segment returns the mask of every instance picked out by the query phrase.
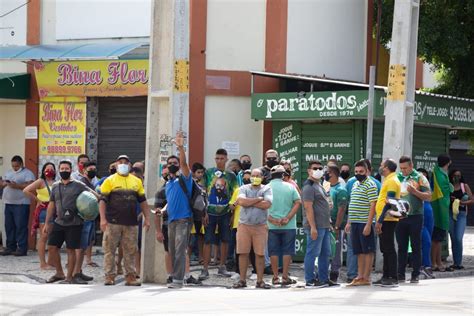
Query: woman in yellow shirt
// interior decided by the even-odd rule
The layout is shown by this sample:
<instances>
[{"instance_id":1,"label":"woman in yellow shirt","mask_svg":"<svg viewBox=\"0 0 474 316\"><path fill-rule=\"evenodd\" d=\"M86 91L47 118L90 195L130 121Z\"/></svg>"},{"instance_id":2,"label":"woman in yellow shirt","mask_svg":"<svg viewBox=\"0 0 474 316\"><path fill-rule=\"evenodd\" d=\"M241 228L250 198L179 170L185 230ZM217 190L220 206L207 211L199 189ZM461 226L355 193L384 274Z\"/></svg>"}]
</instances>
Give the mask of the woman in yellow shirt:
<instances>
[{"instance_id":1,"label":"woman in yellow shirt","mask_svg":"<svg viewBox=\"0 0 474 316\"><path fill-rule=\"evenodd\" d=\"M36 210L35 208L33 223L31 229L31 233L34 237L37 229L40 228L40 237L38 241L38 253L40 261L40 268L43 270L51 270L56 269L46 261L45 249L48 235L43 233L43 228L45 223L47 206L49 202L51 189L56 177L56 169L54 163L48 162L43 165L40 178L26 187L23 191L31 199L36 201Z\"/></svg>"}]
</instances>

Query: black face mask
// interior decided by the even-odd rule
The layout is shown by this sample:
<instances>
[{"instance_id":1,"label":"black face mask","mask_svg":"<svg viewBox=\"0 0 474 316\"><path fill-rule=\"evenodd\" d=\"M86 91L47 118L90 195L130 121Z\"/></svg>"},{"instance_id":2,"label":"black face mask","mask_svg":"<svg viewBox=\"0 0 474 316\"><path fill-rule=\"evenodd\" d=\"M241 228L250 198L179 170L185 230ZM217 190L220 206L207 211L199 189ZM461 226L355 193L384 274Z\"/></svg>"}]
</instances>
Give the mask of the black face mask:
<instances>
[{"instance_id":1,"label":"black face mask","mask_svg":"<svg viewBox=\"0 0 474 316\"><path fill-rule=\"evenodd\" d=\"M345 180L349 178L350 176L350 175L349 171L341 171L340 176Z\"/></svg>"},{"instance_id":2,"label":"black face mask","mask_svg":"<svg viewBox=\"0 0 474 316\"><path fill-rule=\"evenodd\" d=\"M117 170L115 169L117 168L112 168L109 170L109 174L111 175L115 174Z\"/></svg>"},{"instance_id":3,"label":"black face mask","mask_svg":"<svg viewBox=\"0 0 474 316\"><path fill-rule=\"evenodd\" d=\"M242 168L243 170L247 170L251 168L252 165L253 164L247 161L245 161L240 164L242 164Z\"/></svg>"},{"instance_id":4,"label":"black face mask","mask_svg":"<svg viewBox=\"0 0 474 316\"><path fill-rule=\"evenodd\" d=\"M250 184L251 183L250 179L243 179L243 183L246 184Z\"/></svg>"},{"instance_id":5,"label":"black face mask","mask_svg":"<svg viewBox=\"0 0 474 316\"><path fill-rule=\"evenodd\" d=\"M330 175L327 173L324 174L324 179L325 181L329 181L330 179Z\"/></svg>"},{"instance_id":6,"label":"black face mask","mask_svg":"<svg viewBox=\"0 0 474 316\"><path fill-rule=\"evenodd\" d=\"M355 175L356 179L360 182L363 182L367 177L368 176L364 175L357 174Z\"/></svg>"},{"instance_id":7,"label":"black face mask","mask_svg":"<svg viewBox=\"0 0 474 316\"><path fill-rule=\"evenodd\" d=\"M270 168L270 169L275 166L279 164L278 163L277 159L267 159L266 162L266 166Z\"/></svg>"},{"instance_id":8,"label":"black face mask","mask_svg":"<svg viewBox=\"0 0 474 316\"><path fill-rule=\"evenodd\" d=\"M61 174L60 175L61 179L66 180L68 180L70 178L71 172L69 171L63 171L59 173Z\"/></svg>"},{"instance_id":9,"label":"black face mask","mask_svg":"<svg viewBox=\"0 0 474 316\"><path fill-rule=\"evenodd\" d=\"M169 179L169 177L170 176L167 175L163 176L163 179L166 181L170 180Z\"/></svg>"},{"instance_id":10,"label":"black face mask","mask_svg":"<svg viewBox=\"0 0 474 316\"><path fill-rule=\"evenodd\" d=\"M93 179L95 176L96 178L97 172L96 170L89 170L91 171L87 171L87 174L88 178Z\"/></svg>"},{"instance_id":11,"label":"black face mask","mask_svg":"<svg viewBox=\"0 0 474 316\"><path fill-rule=\"evenodd\" d=\"M179 171L179 167L175 165L169 165L168 168L169 173L174 174L175 174Z\"/></svg>"}]
</instances>

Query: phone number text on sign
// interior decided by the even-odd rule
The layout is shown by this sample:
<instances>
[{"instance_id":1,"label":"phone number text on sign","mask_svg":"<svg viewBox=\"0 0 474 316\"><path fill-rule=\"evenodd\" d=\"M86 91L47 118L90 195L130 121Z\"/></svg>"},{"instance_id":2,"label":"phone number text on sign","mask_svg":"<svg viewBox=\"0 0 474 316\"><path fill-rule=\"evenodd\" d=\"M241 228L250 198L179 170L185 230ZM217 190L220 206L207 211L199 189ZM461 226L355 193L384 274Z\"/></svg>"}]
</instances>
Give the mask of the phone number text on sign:
<instances>
[{"instance_id":1,"label":"phone number text on sign","mask_svg":"<svg viewBox=\"0 0 474 316\"><path fill-rule=\"evenodd\" d=\"M82 153L82 149L81 146L47 146L47 152L49 155L60 154L80 154Z\"/></svg>"}]
</instances>

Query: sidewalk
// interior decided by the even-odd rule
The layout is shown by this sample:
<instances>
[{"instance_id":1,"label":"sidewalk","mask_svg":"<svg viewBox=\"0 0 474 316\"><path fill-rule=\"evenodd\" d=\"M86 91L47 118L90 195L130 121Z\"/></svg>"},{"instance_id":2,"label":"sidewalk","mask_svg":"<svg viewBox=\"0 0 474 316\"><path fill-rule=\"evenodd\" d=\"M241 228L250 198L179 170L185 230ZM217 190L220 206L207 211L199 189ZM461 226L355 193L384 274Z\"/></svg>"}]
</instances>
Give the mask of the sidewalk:
<instances>
[{"instance_id":1,"label":"sidewalk","mask_svg":"<svg viewBox=\"0 0 474 316\"><path fill-rule=\"evenodd\" d=\"M16 257L10 256L0 257L0 282L33 282L44 283L48 278L54 274L54 271L43 271L39 269L39 260L36 252L30 251L26 257ZM463 265L465 269L452 272L435 272L436 278L448 278L474 275L474 227L467 227L464 239L464 248ZM94 248L93 261L97 263L99 267L84 266L83 272L87 275L93 276L94 280L89 284L102 284L104 280L103 263L103 254L100 247ZM229 287L236 281L226 278L217 276L217 267L210 267L210 278L202 283L205 286L214 286ZM296 278L300 286L304 281L304 272L302 263L292 263L290 271L291 277ZM191 274L197 278L201 270L201 266L191 266ZM345 281L345 266L341 270L339 281L341 283ZM63 267L66 262L66 254L63 250L61 254ZM372 279L377 280L382 276L378 273L372 273ZM117 284L123 281L123 276L117 276ZM447 259L447 265L453 264L450 256ZM265 281L271 283L271 276L266 276ZM253 285L254 281L249 281L249 285ZM409 273L410 269L408 269L407 278L409 278Z\"/></svg>"}]
</instances>

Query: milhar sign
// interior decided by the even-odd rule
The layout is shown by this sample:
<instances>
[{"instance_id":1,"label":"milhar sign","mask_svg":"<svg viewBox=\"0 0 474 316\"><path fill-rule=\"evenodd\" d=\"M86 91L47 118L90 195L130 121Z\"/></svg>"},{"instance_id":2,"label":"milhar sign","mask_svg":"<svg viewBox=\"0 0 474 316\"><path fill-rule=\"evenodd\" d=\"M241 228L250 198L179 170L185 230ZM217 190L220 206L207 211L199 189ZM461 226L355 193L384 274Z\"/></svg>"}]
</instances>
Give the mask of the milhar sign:
<instances>
[{"instance_id":1,"label":"milhar sign","mask_svg":"<svg viewBox=\"0 0 474 316\"><path fill-rule=\"evenodd\" d=\"M368 91L341 91L319 92L307 93L303 95L296 93L252 94L252 110L251 114L253 119L270 120L295 119L342 119L367 118L368 95Z\"/></svg>"}]
</instances>

